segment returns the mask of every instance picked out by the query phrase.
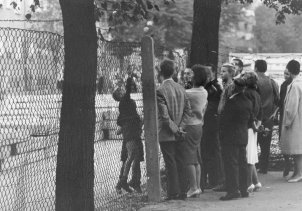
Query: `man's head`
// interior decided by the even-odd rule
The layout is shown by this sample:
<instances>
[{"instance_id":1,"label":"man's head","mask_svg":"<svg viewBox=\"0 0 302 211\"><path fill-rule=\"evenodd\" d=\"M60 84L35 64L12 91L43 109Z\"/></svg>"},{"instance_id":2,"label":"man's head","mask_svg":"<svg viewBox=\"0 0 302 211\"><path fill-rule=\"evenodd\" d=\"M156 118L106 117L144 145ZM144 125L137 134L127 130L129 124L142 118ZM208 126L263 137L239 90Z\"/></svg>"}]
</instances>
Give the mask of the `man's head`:
<instances>
[{"instance_id":1,"label":"man's head","mask_svg":"<svg viewBox=\"0 0 302 211\"><path fill-rule=\"evenodd\" d=\"M184 73L183 78L185 83L187 83L191 81L192 79L193 73L191 69L190 68L186 68L184 71Z\"/></svg>"},{"instance_id":2,"label":"man's head","mask_svg":"<svg viewBox=\"0 0 302 211\"><path fill-rule=\"evenodd\" d=\"M212 81L217 78L217 70L215 66L216 65L210 64L212 63L208 63L204 65L207 66L210 71L209 70L210 75L209 73L209 77L208 81Z\"/></svg>"},{"instance_id":3,"label":"man's head","mask_svg":"<svg viewBox=\"0 0 302 211\"><path fill-rule=\"evenodd\" d=\"M234 93L238 93L243 91L246 86L246 81L242 78L236 78L234 81L235 86Z\"/></svg>"},{"instance_id":4,"label":"man's head","mask_svg":"<svg viewBox=\"0 0 302 211\"><path fill-rule=\"evenodd\" d=\"M207 73L207 69L209 69L205 66L201 65L195 65L192 67L193 75L193 81L192 81L194 86L196 87L205 86L207 82L208 77Z\"/></svg>"},{"instance_id":5,"label":"man's head","mask_svg":"<svg viewBox=\"0 0 302 211\"><path fill-rule=\"evenodd\" d=\"M259 72L264 73L267 71L267 64L265 60L256 60L255 63L255 72Z\"/></svg>"},{"instance_id":6,"label":"man's head","mask_svg":"<svg viewBox=\"0 0 302 211\"><path fill-rule=\"evenodd\" d=\"M175 69L175 66L173 61L168 59L166 59L161 62L160 67L159 75L163 77L163 79L167 79L172 77L174 73Z\"/></svg>"},{"instance_id":7,"label":"man's head","mask_svg":"<svg viewBox=\"0 0 302 211\"><path fill-rule=\"evenodd\" d=\"M289 61L286 67L286 68L288 71L290 75L290 77L294 78L295 77L299 75L300 71L300 64L299 62L295 60L290 60L292 61Z\"/></svg>"},{"instance_id":8,"label":"man's head","mask_svg":"<svg viewBox=\"0 0 302 211\"><path fill-rule=\"evenodd\" d=\"M233 59L232 65L233 64L234 65L236 73L235 74L235 75L239 75L243 70L243 64L242 60L238 59L240 58L237 58Z\"/></svg>"},{"instance_id":9,"label":"man's head","mask_svg":"<svg viewBox=\"0 0 302 211\"><path fill-rule=\"evenodd\" d=\"M221 70L221 75L223 82L228 82L226 81L232 80L232 79L235 75L235 69L233 65L229 63L226 63L222 65Z\"/></svg>"}]
</instances>

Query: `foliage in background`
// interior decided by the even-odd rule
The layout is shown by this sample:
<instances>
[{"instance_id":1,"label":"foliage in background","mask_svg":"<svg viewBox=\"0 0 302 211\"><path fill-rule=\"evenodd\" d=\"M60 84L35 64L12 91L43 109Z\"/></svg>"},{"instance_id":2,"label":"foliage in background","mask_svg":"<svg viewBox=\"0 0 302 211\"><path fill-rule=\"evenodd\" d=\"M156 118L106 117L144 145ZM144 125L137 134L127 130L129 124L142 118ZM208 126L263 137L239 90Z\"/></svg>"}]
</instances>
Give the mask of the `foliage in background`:
<instances>
[{"instance_id":1,"label":"foliage in background","mask_svg":"<svg viewBox=\"0 0 302 211\"><path fill-rule=\"evenodd\" d=\"M254 28L254 33L256 41L256 44L258 52L267 53L298 53L302 52L302 27L301 23L302 21L302 17L300 16L289 15L286 20L285 24L278 25L274 24L275 15L273 10L270 9L263 6L259 6L255 11L256 15L256 24Z\"/></svg>"}]
</instances>

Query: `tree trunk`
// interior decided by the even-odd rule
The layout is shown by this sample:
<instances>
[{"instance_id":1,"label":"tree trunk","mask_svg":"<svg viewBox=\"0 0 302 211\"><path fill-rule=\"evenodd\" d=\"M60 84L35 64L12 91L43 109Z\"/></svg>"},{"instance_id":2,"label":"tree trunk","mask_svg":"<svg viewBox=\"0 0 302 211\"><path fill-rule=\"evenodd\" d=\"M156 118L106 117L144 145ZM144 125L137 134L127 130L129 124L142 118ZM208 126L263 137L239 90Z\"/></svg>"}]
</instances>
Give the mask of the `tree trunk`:
<instances>
[{"instance_id":1,"label":"tree trunk","mask_svg":"<svg viewBox=\"0 0 302 211\"><path fill-rule=\"evenodd\" d=\"M200 64L211 63L217 66L218 62L218 57L219 35L219 23L221 11L221 0L194 0L194 4L193 27L191 45L190 58L188 66L190 67L196 64Z\"/></svg>"},{"instance_id":2,"label":"tree trunk","mask_svg":"<svg viewBox=\"0 0 302 211\"><path fill-rule=\"evenodd\" d=\"M96 85L97 63L97 40L94 15L94 0L60 0L63 18L65 55L65 65L62 104L59 138L57 161L56 184L56 211L94 211L94 146L95 124L95 103Z\"/></svg>"}]
</instances>

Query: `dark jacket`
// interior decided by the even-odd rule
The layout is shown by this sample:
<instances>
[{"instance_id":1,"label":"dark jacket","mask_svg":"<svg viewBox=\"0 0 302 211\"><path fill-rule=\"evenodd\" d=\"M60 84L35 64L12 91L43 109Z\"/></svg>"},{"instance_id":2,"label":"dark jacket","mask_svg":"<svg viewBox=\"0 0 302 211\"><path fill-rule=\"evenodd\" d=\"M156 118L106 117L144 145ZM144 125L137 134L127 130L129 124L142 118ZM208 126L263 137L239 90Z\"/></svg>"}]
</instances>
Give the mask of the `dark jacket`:
<instances>
[{"instance_id":1,"label":"dark jacket","mask_svg":"<svg viewBox=\"0 0 302 211\"><path fill-rule=\"evenodd\" d=\"M254 121L262 121L262 117L263 113L262 107L261 98L259 94L256 89L257 88L247 88L244 93L247 98L252 102L253 107L253 111ZM249 125L249 129L250 128L253 126Z\"/></svg>"},{"instance_id":2,"label":"dark jacket","mask_svg":"<svg viewBox=\"0 0 302 211\"><path fill-rule=\"evenodd\" d=\"M217 117L218 107L220 100L220 99L222 92L222 87L219 85L217 80L212 80L214 81L209 82L205 87L208 93L208 103L204 118L204 130L216 132L217 130ZM205 131L204 131L205 133L207 132Z\"/></svg>"},{"instance_id":3,"label":"dark jacket","mask_svg":"<svg viewBox=\"0 0 302 211\"><path fill-rule=\"evenodd\" d=\"M273 114L279 103L280 99L279 93L279 89L277 83L273 80L271 79L263 73L261 73L257 72L259 78L257 84L259 91L261 99L263 111L263 124L265 127L269 127L269 128L273 126L273 120L271 119L270 118L272 114Z\"/></svg>"},{"instance_id":4,"label":"dark jacket","mask_svg":"<svg viewBox=\"0 0 302 211\"><path fill-rule=\"evenodd\" d=\"M281 137L281 133L282 125L284 110L284 103L287 91L287 87L292 83L292 79L291 78L287 80L282 83L280 89L280 93L279 110L280 114L279 127L279 137Z\"/></svg>"},{"instance_id":5,"label":"dark jacket","mask_svg":"<svg viewBox=\"0 0 302 211\"><path fill-rule=\"evenodd\" d=\"M287 80L282 83L280 89L280 99L279 104L280 112L280 116L282 119L284 107L284 103L287 91L287 87L292 83L292 79L291 78Z\"/></svg>"},{"instance_id":6,"label":"dark jacket","mask_svg":"<svg viewBox=\"0 0 302 211\"><path fill-rule=\"evenodd\" d=\"M222 114L220 125L221 131L220 137L222 145L247 145L248 139L248 125L253 122L253 106L250 100L245 96L243 92L232 95L228 101L226 102L224 110Z\"/></svg>"},{"instance_id":7,"label":"dark jacket","mask_svg":"<svg viewBox=\"0 0 302 211\"><path fill-rule=\"evenodd\" d=\"M117 121L117 126L118 124L121 128L122 133L124 141L136 141L141 140L141 138L142 128L141 130L142 124L140 118L136 110L136 104L134 100L130 98L130 94L127 93L121 100L119 104L119 115Z\"/></svg>"}]
</instances>

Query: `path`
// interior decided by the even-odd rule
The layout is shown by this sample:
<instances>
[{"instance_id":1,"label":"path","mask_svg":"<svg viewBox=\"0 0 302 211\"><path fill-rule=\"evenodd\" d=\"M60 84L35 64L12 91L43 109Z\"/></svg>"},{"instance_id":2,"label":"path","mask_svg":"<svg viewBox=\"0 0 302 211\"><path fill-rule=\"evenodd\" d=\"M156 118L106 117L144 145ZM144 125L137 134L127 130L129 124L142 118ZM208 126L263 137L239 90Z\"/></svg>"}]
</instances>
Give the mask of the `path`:
<instances>
[{"instance_id":1,"label":"path","mask_svg":"<svg viewBox=\"0 0 302 211\"><path fill-rule=\"evenodd\" d=\"M140 209L140 211L162 211L166 210L189 211L199 210L214 211L242 211L258 211L277 210L300 211L302 210L302 182L298 183L288 184L282 176L282 172L270 172L266 175L260 175L260 180L264 186L260 192L255 193L251 194L249 198L234 200L225 202L219 201L219 197L225 194L223 193L218 193L211 191L207 191L198 198L192 199L188 199L185 201L175 201L165 202L154 205L150 205Z\"/></svg>"}]
</instances>

